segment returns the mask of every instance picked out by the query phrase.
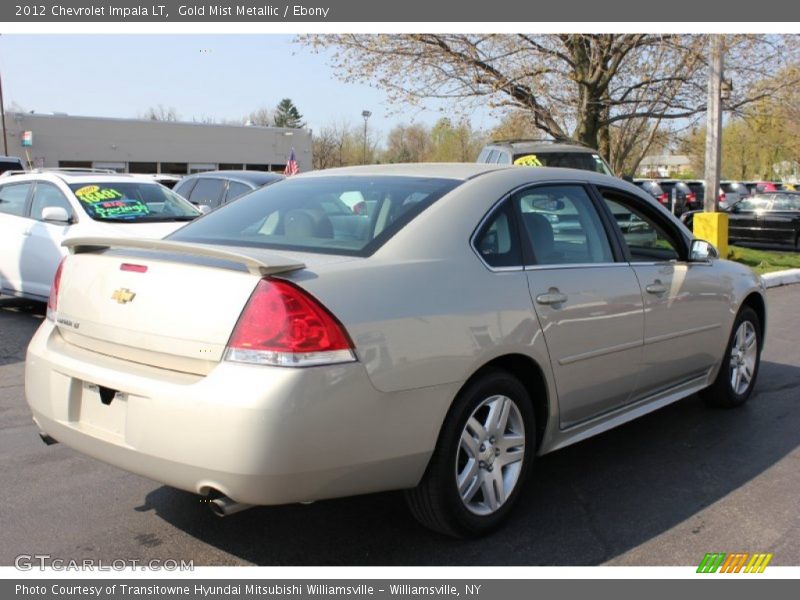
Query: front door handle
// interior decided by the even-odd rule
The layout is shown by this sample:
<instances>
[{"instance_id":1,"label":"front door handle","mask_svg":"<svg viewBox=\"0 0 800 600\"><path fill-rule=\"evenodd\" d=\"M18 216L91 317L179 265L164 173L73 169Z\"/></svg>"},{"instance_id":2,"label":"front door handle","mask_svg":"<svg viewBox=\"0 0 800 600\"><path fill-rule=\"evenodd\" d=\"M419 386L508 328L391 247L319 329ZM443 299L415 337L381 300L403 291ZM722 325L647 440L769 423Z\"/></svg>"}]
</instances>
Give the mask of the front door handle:
<instances>
[{"instance_id":1,"label":"front door handle","mask_svg":"<svg viewBox=\"0 0 800 600\"><path fill-rule=\"evenodd\" d=\"M662 284L660 280L656 280L656 281L652 283L647 285L645 289L648 293L655 294L662 294L667 291L667 287Z\"/></svg>"},{"instance_id":2,"label":"front door handle","mask_svg":"<svg viewBox=\"0 0 800 600\"><path fill-rule=\"evenodd\" d=\"M563 294L556 288L551 287L547 293L540 294L536 296L536 302L543 305L551 305L563 303L567 301L567 295Z\"/></svg>"}]
</instances>

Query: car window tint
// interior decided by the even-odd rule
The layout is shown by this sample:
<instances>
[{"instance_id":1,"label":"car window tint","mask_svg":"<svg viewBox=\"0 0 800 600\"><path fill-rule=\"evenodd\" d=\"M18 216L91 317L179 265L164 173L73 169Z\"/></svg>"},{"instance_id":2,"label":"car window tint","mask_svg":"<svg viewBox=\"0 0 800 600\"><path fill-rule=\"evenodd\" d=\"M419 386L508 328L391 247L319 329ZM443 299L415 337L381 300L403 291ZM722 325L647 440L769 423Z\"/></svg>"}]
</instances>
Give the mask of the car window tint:
<instances>
[{"instance_id":1,"label":"car window tint","mask_svg":"<svg viewBox=\"0 0 800 600\"><path fill-rule=\"evenodd\" d=\"M527 234L537 264L576 264L613 262L611 247L599 216L587 192L581 185L543 186L519 192L513 198L521 219L523 232Z\"/></svg>"},{"instance_id":2,"label":"car window tint","mask_svg":"<svg viewBox=\"0 0 800 600\"><path fill-rule=\"evenodd\" d=\"M197 181L197 179L188 178L181 181L174 186L173 191L174 191L185 198L188 198L190 194L192 189Z\"/></svg>"},{"instance_id":3,"label":"car window tint","mask_svg":"<svg viewBox=\"0 0 800 600\"><path fill-rule=\"evenodd\" d=\"M11 184L0 187L0 213L22 216L24 215L27 196L32 183L22 183L20 184Z\"/></svg>"},{"instance_id":4,"label":"car window tint","mask_svg":"<svg viewBox=\"0 0 800 600\"><path fill-rule=\"evenodd\" d=\"M613 215L616 223L619 228L630 255L631 262L656 262L678 260L680 256L679 245L663 225L636 205L637 201L609 190L601 190L606 204Z\"/></svg>"},{"instance_id":5,"label":"car window tint","mask_svg":"<svg viewBox=\"0 0 800 600\"><path fill-rule=\"evenodd\" d=\"M517 230L514 225L512 207L510 202L505 202L503 206L495 210L475 237L475 248L486 263L492 267L503 267L522 266L522 255Z\"/></svg>"},{"instance_id":6,"label":"car window tint","mask_svg":"<svg viewBox=\"0 0 800 600\"><path fill-rule=\"evenodd\" d=\"M226 196L226 202L229 202L250 191L252 188L246 185L239 182L231 181L230 180Z\"/></svg>"},{"instance_id":7,"label":"car window tint","mask_svg":"<svg viewBox=\"0 0 800 600\"><path fill-rule=\"evenodd\" d=\"M57 187L49 183L39 182L36 187L33 198L30 213L33 218L41 220L43 208L54 207L59 207L64 208L70 217L73 213L72 207L67 199Z\"/></svg>"},{"instance_id":8,"label":"car window tint","mask_svg":"<svg viewBox=\"0 0 800 600\"><path fill-rule=\"evenodd\" d=\"M200 178L191 193L189 199L192 203L206 205L215 208L220 204L222 192L225 182L224 180L215 178Z\"/></svg>"},{"instance_id":9,"label":"car window tint","mask_svg":"<svg viewBox=\"0 0 800 600\"><path fill-rule=\"evenodd\" d=\"M439 198L462 182L450 179L402 176L319 176L307 178L292 178L275 185L260 188L221 208L170 236L173 240L228 245L237 245L352 255L369 255ZM363 198L364 209L354 212L342 198Z\"/></svg>"}]
</instances>

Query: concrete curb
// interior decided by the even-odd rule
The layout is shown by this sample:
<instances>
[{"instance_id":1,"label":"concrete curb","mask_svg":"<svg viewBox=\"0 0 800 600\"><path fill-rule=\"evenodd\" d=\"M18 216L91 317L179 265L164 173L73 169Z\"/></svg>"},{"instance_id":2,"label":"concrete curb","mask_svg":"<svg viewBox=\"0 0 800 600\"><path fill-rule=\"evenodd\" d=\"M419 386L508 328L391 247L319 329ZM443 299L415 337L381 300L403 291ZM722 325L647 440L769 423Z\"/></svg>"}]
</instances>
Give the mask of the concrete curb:
<instances>
[{"instance_id":1,"label":"concrete curb","mask_svg":"<svg viewBox=\"0 0 800 600\"><path fill-rule=\"evenodd\" d=\"M767 288L800 283L800 269L791 269L767 273L761 276Z\"/></svg>"}]
</instances>

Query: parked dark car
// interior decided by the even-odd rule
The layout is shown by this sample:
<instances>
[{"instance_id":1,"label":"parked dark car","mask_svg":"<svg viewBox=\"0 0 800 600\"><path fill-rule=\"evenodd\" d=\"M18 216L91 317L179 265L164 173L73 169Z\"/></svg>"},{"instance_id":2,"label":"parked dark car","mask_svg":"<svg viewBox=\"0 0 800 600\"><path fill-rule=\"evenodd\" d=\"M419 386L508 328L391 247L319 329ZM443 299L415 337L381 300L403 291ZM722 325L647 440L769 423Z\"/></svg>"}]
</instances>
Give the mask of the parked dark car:
<instances>
[{"instance_id":1,"label":"parked dark car","mask_svg":"<svg viewBox=\"0 0 800 600\"><path fill-rule=\"evenodd\" d=\"M665 206L668 210L672 210L673 194L673 190L675 190L675 201L674 214L679 215L690 209L687 206L694 206L696 196L685 182L679 180L669 179L661 180L639 180L634 183L658 199L661 204Z\"/></svg>"},{"instance_id":2,"label":"parked dark car","mask_svg":"<svg viewBox=\"0 0 800 600\"><path fill-rule=\"evenodd\" d=\"M775 192L755 195L743 198L725 211L729 217L729 242L752 242L789 245L800 250L800 192ZM691 229L694 214L700 211L683 214L682 219Z\"/></svg>"},{"instance_id":3,"label":"parked dark car","mask_svg":"<svg viewBox=\"0 0 800 600\"><path fill-rule=\"evenodd\" d=\"M722 181L720 185L722 194L721 192L719 203L720 209L726 209L740 200L750 195L750 191L744 182L734 181Z\"/></svg>"},{"instance_id":4,"label":"parked dark car","mask_svg":"<svg viewBox=\"0 0 800 600\"><path fill-rule=\"evenodd\" d=\"M484 147L475 162L494 164L520 164L530 166L558 167L585 170L610 175L614 175L613 171L604 158L595 149L572 143L564 143L557 140L518 139L496 140L491 142Z\"/></svg>"},{"instance_id":5,"label":"parked dark car","mask_svg":"<svg viewBox=\"0 0 800 600\"><path fill-rule=\"evenodd\" d=\"M669 208L670 201L670 197L663 189L656 180L642 180L638 179L634 180L634 184L641 188L659 201L663 205Z\"/></svg>"},{"instance_id":6,"label":"parked dark car","mask_svg":"<svg viewBox=\"0 0 800 600\"><path fill-rule=\"evenodd\" d=\"M8 171L25 171L26 169L25 165L21 159L17 157L10 156L6 156L2 155L0 158L0 174L4 173Z\"/></svg>"},{"instance_id":7,"label":"parked dark car","mask_svg":"<svg viewBox=\"0 0 800 600\"><path fill-rule=\"evenodd\" d=\"M174 191L197 206L204 206L213 209L253 190L283 180L284 176L280 174L261 171L231 170L222 170L198 173L185 177L175 186Z\"/></svg>"}]
</instances>

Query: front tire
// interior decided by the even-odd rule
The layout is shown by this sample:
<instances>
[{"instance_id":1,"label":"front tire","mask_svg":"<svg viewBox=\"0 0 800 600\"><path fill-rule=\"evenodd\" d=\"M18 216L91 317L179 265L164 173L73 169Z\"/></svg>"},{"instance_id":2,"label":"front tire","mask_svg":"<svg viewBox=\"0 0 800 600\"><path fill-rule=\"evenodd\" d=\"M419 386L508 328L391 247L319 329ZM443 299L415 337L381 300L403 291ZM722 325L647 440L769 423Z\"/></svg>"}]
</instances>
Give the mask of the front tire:
<instances>
[{"instance_id":1,"label":"front tire","mask_svg":"<svg viewBox=\"0 0 800 600\"><path fill-rule=\"evenodd\" d=\"M755 385L760 363L760 357L762 346L762 327L757 315L751 307L745 305L740 311L734 323L723 361L716 379L712 385L701 392L703 398L710 406L729 408L741 406L748 400Z\"/></svg>"},{"instance_id":2,"label":"front tire","mask_svg":"<svg viewBox=\"0 0 800 600\"><path fill-rule=\"evenodd\" d=\"M428 528L455 537L467 537L484 535L497 527L507 516L518 497L535 452L535 421L530 397L520 382L505 371L491 370L468 385L457 397L446 418L429 465L419 485L406 493L406 500L415 518Z\"/></svg>"}]
</instances>

